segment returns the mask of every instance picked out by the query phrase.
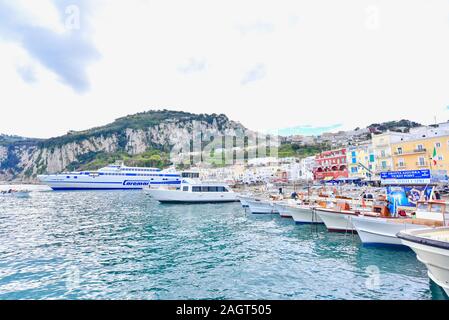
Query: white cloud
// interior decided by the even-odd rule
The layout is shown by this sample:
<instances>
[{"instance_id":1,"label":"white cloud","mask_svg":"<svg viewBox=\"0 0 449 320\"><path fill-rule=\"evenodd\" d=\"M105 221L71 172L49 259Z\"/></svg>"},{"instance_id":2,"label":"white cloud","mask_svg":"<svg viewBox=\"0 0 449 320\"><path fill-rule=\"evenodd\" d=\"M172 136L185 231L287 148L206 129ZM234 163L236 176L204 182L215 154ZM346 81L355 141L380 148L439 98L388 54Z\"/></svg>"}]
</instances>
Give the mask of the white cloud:
<instances>
[{"instance_id":1,"label":"white cloud","mask_svg":"<svg viewBox=\"0 0 449 320\"><path fill-rule=\"evenodd\" d=\"M154 108L169 108L194 112L223 113L251 128L258 130L309 125L319 127L341 124L349 129L375 122L404 118L422 122L432 122L435 115L441 122L449 119L448 63L449 49L449 22L447 18L449 2L438 0L429 4L418 0L376 1L379 11L379 28L366 28L367 8L373 5L373 1L355 0L308 2L288 1L215 1L197 0L187 1L133 0L101 2L90 14L92 25L88 31L92 43L102 58L86 66L86 77L91 85L82 96L58 81L58 76L39 65L18 46L2 41L0 32L0 80L1 89L0 104L7 114L0 119L0 132L42 137L62 134L71 129L83 129L107 123L120 116ZM39 24L58 33L59 23L51 5L39 9L41 17ZM15 69L19 66L33 65L37 81L31 85L23 81ZM245 74L254 69L261 80L242 85Z\"/></svg>"}]
</instances>

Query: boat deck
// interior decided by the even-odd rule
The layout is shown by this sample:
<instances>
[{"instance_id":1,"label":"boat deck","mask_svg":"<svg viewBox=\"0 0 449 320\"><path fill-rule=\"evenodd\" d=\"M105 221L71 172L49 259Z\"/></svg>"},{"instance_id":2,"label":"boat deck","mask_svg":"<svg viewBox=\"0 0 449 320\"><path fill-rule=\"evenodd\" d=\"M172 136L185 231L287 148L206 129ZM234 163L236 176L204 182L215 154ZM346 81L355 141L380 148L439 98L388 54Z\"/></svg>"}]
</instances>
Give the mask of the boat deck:
<instances>
[{"instance_id":1,"label":"boat deck","mask_svg":"<svg viewBox=\"0 0 449 320\"><path fill-rule=\"evenodd\" d=\"M443 226L443 222L434 220L415 218L393 218L388 220L395 223L404 223L417 225L421 225L431 227L439 227Z\"/></svg>"}]
</instances>

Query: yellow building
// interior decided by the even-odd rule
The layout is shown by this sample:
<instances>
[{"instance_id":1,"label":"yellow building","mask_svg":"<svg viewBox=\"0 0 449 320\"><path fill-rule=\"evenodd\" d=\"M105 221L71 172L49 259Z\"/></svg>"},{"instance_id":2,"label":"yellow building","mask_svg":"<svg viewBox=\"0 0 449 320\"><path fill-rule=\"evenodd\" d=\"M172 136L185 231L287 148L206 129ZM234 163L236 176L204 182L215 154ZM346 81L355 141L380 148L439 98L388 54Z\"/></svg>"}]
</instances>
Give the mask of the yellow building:
<instances>
[{"instance_id":1,"label":"yellow building","mask_svg":"<svg viewBox=\"0 0 449 320\"><path fill-rule=\"evenodd\" d=\"M375 166L376 178L380 178L379 177L380 172L387 171L394 171L393 157L394 153L392 145L393 145L407 139L411 135L405 133L392 132L388 131L381 134L372 134L372 144L374 152L375 160Z\"/></svg>"},{"instance_id":2,"label":"yellow building","mask_svg":"<svg viewBox=\"0 0 449 320\"><path fill-rule=\"evenodd\" d=\"M441 135L443 136L430 137L407 140L391 144L393 163L394 170L415 170L420 169L443 170L449 170L449 135ZM436 166L433 162L433 156L434 148L436 151Z\"/></svg>"},{"instance_id":3,"label":"yellow building","mask_svg":"<svg viewBox=\"0 0 449 320\"><path fill-rule=\"evenodd\" d=\"M375 159L374 150L370 140L365 143L360 143L359 145L347 147L347 154L348 174L350 178L359 178L369 180L374 177L375 167Z\"/></svg>"}]
</instances>

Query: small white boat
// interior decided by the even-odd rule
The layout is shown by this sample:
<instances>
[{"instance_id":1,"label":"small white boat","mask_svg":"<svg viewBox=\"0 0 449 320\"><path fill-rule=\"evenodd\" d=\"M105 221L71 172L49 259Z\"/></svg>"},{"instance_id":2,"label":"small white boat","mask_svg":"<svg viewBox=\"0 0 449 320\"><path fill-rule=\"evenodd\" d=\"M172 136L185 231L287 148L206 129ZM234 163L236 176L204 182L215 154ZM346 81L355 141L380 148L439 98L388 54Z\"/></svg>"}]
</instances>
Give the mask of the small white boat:
<instances>
[{"instance_id":1,"label":"small white boat","mask_svg":"<svg viewBox=\"0 0 449 320\"><path fill-rule=\"evenodd\" d=\"M326 227L329 232L348 232L355 233L356 231L351 221L351 217L359 215L355 211L349 210L339 210L328 208L316 208L315 210L320 219L322 220Z\"/></svg>"},{"instance_id":2,"label":"small white boat","mask_svg":"<svg viewBox=\"0 0 449 320\"><path fill-rule=\"evenodd\" d=\"M248 202L248 200L251 200L255 198L247 195L238 195L237 198L238 198L240 202L242 207L244 208L248 208L249 207Z\"/></svg>"},{"instance_id":3,"label":"small white boat","mask_svg":"<svg viewBox=\"0 0 449 320\"><path fill-rule=\"evenodd\" d=\"M255 199L251 199L253 200L247 200L248 207L251 213L254 214L270 214L277 213L271 201Z\"/></svg>"},{"instance_id":4,"label":"small white boat","mask_svg":"<svg viewBox=\"0 0 449 320\"><path fill-rule=\"evenodd\" d=\"M319 207L315 208L315 210L318 215L324 223L326 227L329 232L348 232L355 233L357 232L355 228L352 223L352 217L357 216L361 213L367 213L373 210L371 208L366 206L351 208L348 202L338 202L332 207L325 207L327 208Z\"/></svg>"},{"instance_id":5,"label":"small white boat","mask_svg":"<svg viewBox=\"0 0 449 320\"><path fill-rule=\"evenodd\" d=\"M10 190L6 191L0 191L0 198L1 196L6 197L11 197L22 198L26 198L30 197L30 192L28 191L23 191Z\"/></svg>"},{"instance_id":6,"label":"small white boat","mask_svg":"<svg viewBox=\"0 0 449 320\"><path fill-rule=\"evenodd\" d=\"M445 211L445 203L430 201L432 202L420 202L417 209L415 218L403 217L385 217L385 215L377 217L362 214L358 216L354 216L350 217L351 221L357 232L361 240L365 244L377 244L402 245L401 241L396 235L401 231L437 227L443 225L443 214Z\"/></svg>"},{"instance_id":7,"label":"small white boat","mask_svg":"<svg viewBox=\"0 0 449 320\"><path fill-rule=\"evenodd\" d=\"M292 215L289 207L296 204L296 200L290 199L289 200L283 201L277 201L273 203L274 208L276 212L278 212L281 217L288 218L292 218Z\"/></svg>"},{"instance_id":8,"label":"small white boat","mask_svg":"<svg viewBox=\"0 0 449 320\"><path fill-rule=\"evenodd\" d=\"M156 200L162 203L212 203L235 202L239 201L236 194L228 185L219 183L205 183L188 179L184 179L182 182L180 187L175 189L163 188L151 188L145 189L147 193Z\"/></svg>"},{"instance_id":9,"label":"small white boat","mask_svg":"<svg viewBox=\"0 0 449 320\"><path fill-rule=\"evenodd\" d=\"M315 210L315 206L311 205L301 204L297 204L293 205L289 205L284 208L290 213L296 224L322 224L323 222L320 217L316 214Z\"/></svg>"},{"instance_id":10,"label":"small white boat","mask_svg":"<svg viewBox=\"0 0 449 320\"><path fill-rule=\"evenodd\" d=\"M397 235L403 245L410 247L416 254L419 261L425 264L428 270L428 275L430 279L438 285L443 288L447 295L449 296L449 227L443 227L430 230L428 229L412 230L402 231Z\"/></svg>"}]
</instances>

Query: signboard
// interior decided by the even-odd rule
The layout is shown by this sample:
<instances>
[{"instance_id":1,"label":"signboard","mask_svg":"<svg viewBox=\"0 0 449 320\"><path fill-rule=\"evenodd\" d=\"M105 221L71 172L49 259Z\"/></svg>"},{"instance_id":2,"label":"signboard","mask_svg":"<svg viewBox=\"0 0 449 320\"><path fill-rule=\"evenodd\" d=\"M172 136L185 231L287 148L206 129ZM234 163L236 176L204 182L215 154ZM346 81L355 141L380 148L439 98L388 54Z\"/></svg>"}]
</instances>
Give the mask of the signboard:
<instances>
[{"instance_id":1,"label":"signboard","mask_svg":"<svg viewBox=\"0 0 449 320\"><path fill-rule=\"evenodd\" d=\"M416 207L417 200L429 200L432 194L433 187L431 186L387 186L387 198L389 202L389 209L391 213L397 213L397 206Z\"/></svg>"},{"instance_id":2,"label":"signboard","mask_svg":"<svg viewBox=\"0 0 449 320\"><path fill-rule=\"evenodd\" d=\"M385 185L418 185L427 184L431 183L431 173L429 169L424 169L422 170L415 170L397 171L381 172L380 176L381 178L381 183Z\"/></svg>"}]
</instances>

